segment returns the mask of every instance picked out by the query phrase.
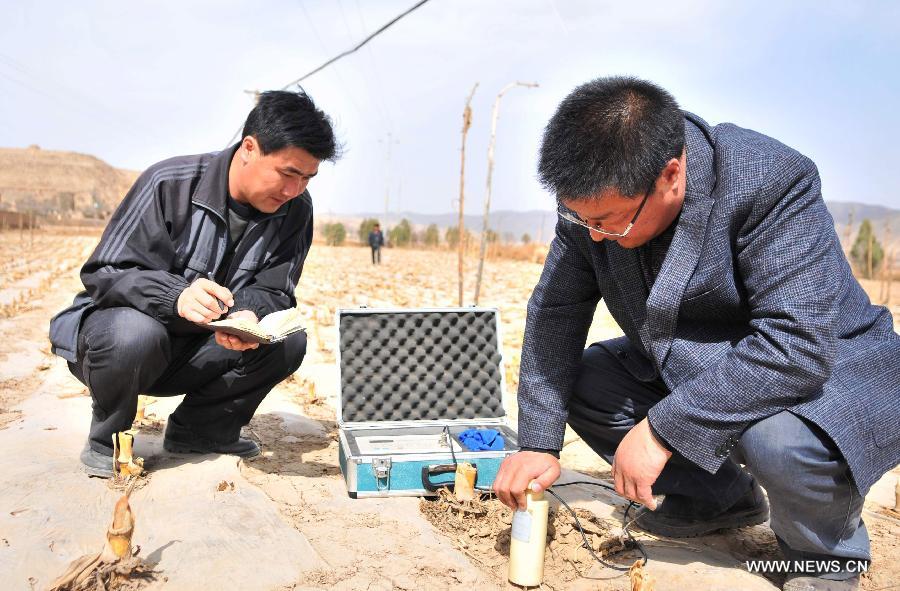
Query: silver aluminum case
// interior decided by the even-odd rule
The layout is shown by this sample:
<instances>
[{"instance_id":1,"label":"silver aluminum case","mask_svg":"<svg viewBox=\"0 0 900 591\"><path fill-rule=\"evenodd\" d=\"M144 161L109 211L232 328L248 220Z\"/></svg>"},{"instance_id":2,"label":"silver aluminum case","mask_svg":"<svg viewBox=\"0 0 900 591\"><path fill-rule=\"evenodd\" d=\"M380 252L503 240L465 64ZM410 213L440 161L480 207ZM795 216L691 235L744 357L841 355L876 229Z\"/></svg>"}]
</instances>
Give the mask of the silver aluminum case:
<instances>
[{"instance_id":1,"label":"silver aluminum case","mask_svg":"<svg viewBox=\"0 0 900 591\"><path fill-rule=\"evenodd\" d=\"M335 409L338 426L342 434L344 429L367 428L365 429L455 425L504 425L509 426L507 406L508 400L505 375L505 362L502 345L502 330L500 319L499 309L490 307L471 307L458 308L373 308L363 307L348 309L338 309L335 314L336 350L336 361L337 383L341 385L340 317L344 314L354 314L421 312L425 313L442 312L494 312L497 326L498 352L500 356L499 369L500 374L501 402L505 412L504 417L479 419L422 420L368 422L344 422L342 415L342 403L343 394L341 391L335 402Z\"/></svg>"},{"instance_id":2,"label":"silver aluminum case","mask_svg":"<svg viewBox=\"0 0 900 591\"><path fill-rule=\"evenodd\" d=\"M346 468L344 474L348 492L355 498L378 497L429 496L436 494L423 489L413 489L377 492L357 492L357 472L362 465L370 464L377 456L351 455L346 432L355 429L385 429L403 427L442 427L446 425L460 425L505 427L516 435L516 448L518 443L516 431L510 427L507 400L505 362L499 309L492 307L472 307L409 308L370 308L366 307L338 309L335 314L336 350L336 360L337 384L341 383L340 319L343 314L363 313L446 312L472 311L477 312L493 312L496 320L497 341L500 360L498 369L500 373L501 401L504 411L504 417L479 419L458 419L442 421L428 420L389 421L375 422L344 422L342 415L342 391L335 401L335 410L339 433L339 446L345 453ZM466 452L455 453L457 459L467 461L488 458L501 458L516 452L516 449L498 451ZM393 461L404 462L426 461L434 459L433 454L393 454L387 456Z\"/></svg>"}]
</instances>

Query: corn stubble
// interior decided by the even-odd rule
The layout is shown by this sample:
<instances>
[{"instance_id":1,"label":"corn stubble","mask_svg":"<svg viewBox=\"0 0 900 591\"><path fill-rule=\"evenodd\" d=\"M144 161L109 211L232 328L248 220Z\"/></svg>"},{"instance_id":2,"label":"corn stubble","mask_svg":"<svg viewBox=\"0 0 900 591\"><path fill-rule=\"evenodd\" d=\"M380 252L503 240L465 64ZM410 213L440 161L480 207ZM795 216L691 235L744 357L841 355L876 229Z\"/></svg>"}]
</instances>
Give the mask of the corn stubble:
<instances>
[{"instance_id":1,"label":"corn stubble","mask_svg":"<svg viewBox=\"0 0 900 591\"><path fill-rule=\"evenodd\" d=\"M137 479L133 479L124 494L116 503L112 522L107 530L105 544L100 552L83 556L72 562L66 571L51 584L49 591L80 591L135 590L154 580L156 576L150 565L137 556L140 550L139 546L132 548L131 542L134 530L135 518L129 503L129 499Z\"/></svg>"},{"instance_id":2,"label":"corn stubble","mask_svg":"<svg viewBox=\"0 0 900 591\"><path fill-rule=\"evenodd\" d=\"M130 496L143 475L143 459L133 456L134 432L118 432L113 435L113 484L125 485L125 492L115 505L112 522L108 528L103 549L97 553L85 555L72 562L65 573L53 582L49 591L90 591L135 590L156 578L151 567L138 557L140 546L132 548L131 541L134 532L135 518L129 503Z\"/></svg>"},{"instance_id":3,"label":"corn stubble","mask_svg":"<svg viewBox=\"0 0 900 591\"><path fill-rule=\"evenodd\" d=\"M631 586L631 591L654 591L654 580L643 568L643 563L642 559L637 559L629 569L628 573Z\"/></svg>"},{"instance_id":4,"label":"corn stubble","mask_svg":"<svg viewBox=\"0 0 900 591\"><path fill-rule=\"evenodd\" d=\"M143 466L144 462L143 458L137 457L133 455L134 431L130 431L120 432L113 435L113 445L114 451L113 455L114 463L113 468L114 474L114 478L119 481L127 481L131 478L137 478L143 475L144 470Z\"/></svg>"}]
</instances>

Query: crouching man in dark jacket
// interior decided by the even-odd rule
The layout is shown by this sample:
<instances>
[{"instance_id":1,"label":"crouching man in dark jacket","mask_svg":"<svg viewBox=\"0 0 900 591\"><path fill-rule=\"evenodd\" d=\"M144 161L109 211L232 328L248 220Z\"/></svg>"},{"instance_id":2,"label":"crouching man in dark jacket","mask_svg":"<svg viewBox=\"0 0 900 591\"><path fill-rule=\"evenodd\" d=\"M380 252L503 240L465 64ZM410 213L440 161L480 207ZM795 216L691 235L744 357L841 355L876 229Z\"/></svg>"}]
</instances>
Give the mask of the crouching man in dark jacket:
<instances>
[{"instance_id":1,"label":"crouching man in dark jacket","mask_svg":"<svg viewBox=\"0 0 900 591\"><path fill-rule=\"evenodd\" d=\"M89 437L81 458L86 473L107 478L112 474L112 434L131 428L139 393L186 396L167 421L164 448L176 452L221 453L249 457L259 454L257 443L239 436L270 389L299 368L307 347L304 333L296 333L280 343L261 346L202 326L223 317L253 319L297 305L293 293L314 235L312 200L306 188L322 160L335 160L338 148L329 118L303 93L265 92L247 118L240 143L222 152L172 158L154 165L141 175L112 217L95 251L80 271L85 290L50 322L50 336L54 353L66 359L73 374L89 388L94 406Z\"/></svg>"}]
</instances>

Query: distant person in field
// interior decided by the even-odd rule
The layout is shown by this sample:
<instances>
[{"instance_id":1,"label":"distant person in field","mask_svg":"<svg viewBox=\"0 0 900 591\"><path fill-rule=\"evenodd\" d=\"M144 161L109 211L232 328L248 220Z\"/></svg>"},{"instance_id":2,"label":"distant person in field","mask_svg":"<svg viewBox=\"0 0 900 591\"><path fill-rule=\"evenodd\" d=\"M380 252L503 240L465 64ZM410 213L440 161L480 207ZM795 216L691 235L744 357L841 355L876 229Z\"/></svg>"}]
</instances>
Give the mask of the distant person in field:
<instances>
[{"instance_id":1,"label":"distant person in field","mask_svg":"<svg viewBox=\"0 0 900 591\"><path fill-rule=\"evenodd\" d=\"M202 326L224 317L256 321L264 315L296 306L294 291L313 238L313 205L307 186L324 160L336 160L338 148L330 118L304 93L265 91L245 121L242 141L221 152L171 158L152 166L141 175L111 218L97 247L80 271L85 290L50 323L53 352L68 360L71 372L89 388L93 403L88 441L80 457L85 471L92 476L112 476L112 435L132 427L139 394L187 395L167 421L164 446L168 451L231 454L247 458L259 454L258 444L239 435L269 390L299 368L307 347L305 334L297 333L278 344L260 346Z\"/></svg>"},{"instance_id":2,"label":"distant person in field","mask_svg":"<svg viewBox=\"0 0 900 591\"><path fill-rule=\"evenodd\" d=\"M566 423L611 466L616 492L645 506L636 511L636 525L659 536L688 537L770 521L784 557L792 564L785 591L857 589L859 565L870 559L869 539L862 516L865 493L900 460L900 343L889 310L872 304L852 273L821 195L820 177L812 160L764 134L729 124L713 125L680 109L670 93L644 80L601 77L575 89L560 105L544 130L538 169L540 179L558 201L556 235L528 306L518 394L520 451L505 459L493 485L504 504L524 507L525 488L547 489L558 477ZM625 336L584 347L594 313L601 298ZM806 561L826 566L796 569ZM666 495L659 507L653 496Z\"/></svg>"},{"instance_id":3,"label":"distant person in field","mask_svg":"<svg viewBox=\"0 0 900 591\"><path fill-rule=\"evenodd\" d=\"M371 250L373 264L381 264L381 249L385 242L384 237L379 224L376 223L373 228L369 233L368 240Z\"/></svg>"}]
</instances>

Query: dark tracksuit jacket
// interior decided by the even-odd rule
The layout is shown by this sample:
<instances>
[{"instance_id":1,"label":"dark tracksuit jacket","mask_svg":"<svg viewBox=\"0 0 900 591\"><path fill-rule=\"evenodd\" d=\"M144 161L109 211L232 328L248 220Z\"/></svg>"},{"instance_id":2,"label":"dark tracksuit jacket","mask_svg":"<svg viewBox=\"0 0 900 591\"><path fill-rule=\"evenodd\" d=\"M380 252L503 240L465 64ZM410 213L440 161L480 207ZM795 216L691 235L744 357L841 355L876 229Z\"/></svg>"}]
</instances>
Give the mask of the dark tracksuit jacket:
<instances>
[{"instance_id":1,"label":"dark tracksuit jacket","mask_svg":"<svg viewBox=\"0 0 900 591\"><path fill-rule=\"evenodd\" d=\"M237 145L221 152L177 157L153 165L139 177L109 222L97 247L81 270L81 279L86 289L75 296L74 303L51 319L50 336L53 352L71 362L76 362L78 332L84 315L95 308L131 307L150 316L172 330L189 330L189 323L178 316L176 306L180 293L197 278L211 278L234 293L235 310L246 309L254 311L258 317L296 305L294 290L312 241L313 231L313 210L310 195L306 191L271 214L257 213L247 226L239 242L231 248L227 221L228 170Z\"/></svg>"}]
</instances>

